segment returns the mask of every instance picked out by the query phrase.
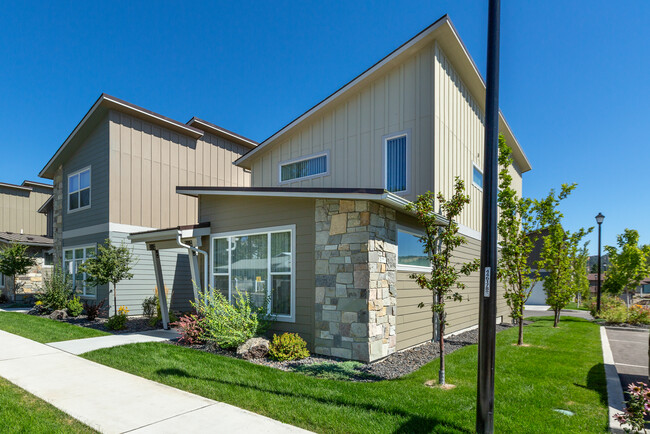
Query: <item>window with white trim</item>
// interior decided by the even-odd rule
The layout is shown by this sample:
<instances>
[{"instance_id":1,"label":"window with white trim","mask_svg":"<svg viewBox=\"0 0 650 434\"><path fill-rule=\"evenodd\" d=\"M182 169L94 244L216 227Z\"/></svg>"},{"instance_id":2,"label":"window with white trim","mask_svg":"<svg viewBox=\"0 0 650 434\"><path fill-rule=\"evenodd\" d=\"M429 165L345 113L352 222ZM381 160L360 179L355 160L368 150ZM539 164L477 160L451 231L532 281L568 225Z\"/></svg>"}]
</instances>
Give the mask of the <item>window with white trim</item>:
<instances>
[{"instance_id":1,"label":"window with white trim","mask_svg":"<svg viewBox=\"0 0 650 434\"><path fill-rule=\"evenodd\" d=\"M420 238L423 234L416 231L404 228L398 228L397 235L397 265L398 269L409 269L426 271L430 271L430 263L422 245Z\"/></svg>"},{"instance_id":2,"label":"window with white trim","mask_svg":"<svg viewBox=\"0 0 650 434\"><path fill-rule=\"evenodd\" d=\"M280 183L327 175L329 171L328 164L328 153L323 153L299 159L279 163L280 171Z\"/></svg>"},{"instance_id":3,"label":"window with white trim","mask_svg":"<svg viewBox=\"0 0 650 434\"><path fill-rule=\"evenodd\" d=\"M482 190L483 188L483 172L479 169L477 165L473 163L472 165L473 169L472 173L472 181L473 185Z\"/></svg>"},{"instance_id":4,"label":"window with white trim","mask_svg":"<svg viewBox=\"0 0 650 434\"><path fill-rule=\"evenodd\" d=\"M235 299L237 291L246 292L255 307L265 307L276 319L292 321L295 317L294 307L295 265L293 252L295 244L293 226L273 229L261 229L230 234L212 235L212 286L231 301Z\"/></svg>"},{"instance_id":5,"label":"window with white trim","mask_svg":"<svg viewBox=\"0 0 650 434\"><path fill-rule=\"evenodd\" d=\"M91 172L89 167L85 169L68 176L68 211L76 211L88 208L90 207L91 179Z\"/></svg>"},{"instance_id":6,"label":"window with white trim","mask_svg":"<svg viewBox=\"0 0 650 434\"><path fill-rule=\"evenodd\" d=\"M53 266L54 260L54 255L53 251L44 251L43 254L43 265L46 266Z\"/></svg>"},{"instance_id":7,"label":"window with white trim","mask_svg":"<svg viewBox=\"0 0 650 434\"><path fill-rule=\"evenodd\" d=\"M384 137L385 159L385 187L387 191L397 193L408 191L408 156L409 136L408 131L391 136Z\"/></svg>"},{"instance_id":8,"label":"window with white trim","mask_svg":"<svg viewBox=\"0 0 650 434\"><path fill-rule=\"evenodd\" d=\"M74 290L80 295L87 297L96 297L96 287L86 283L87 275L79 271L79 266L87 259L95 254L95 246L85 246L63 250L63 267L66 274L70 277Z\"/></svg>"}]
</instances>

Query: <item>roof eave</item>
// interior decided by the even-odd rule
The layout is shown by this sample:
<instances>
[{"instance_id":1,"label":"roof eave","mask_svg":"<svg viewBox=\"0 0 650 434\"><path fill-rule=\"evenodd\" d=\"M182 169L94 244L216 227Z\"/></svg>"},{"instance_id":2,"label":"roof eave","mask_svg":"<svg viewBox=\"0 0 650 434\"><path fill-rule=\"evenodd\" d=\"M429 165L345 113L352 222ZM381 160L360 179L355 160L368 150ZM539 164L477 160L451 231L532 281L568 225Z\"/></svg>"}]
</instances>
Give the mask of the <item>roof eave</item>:
<instances>
[{"instance_id":1,"label":"roof eave","mask_svg":"<svg viewBox=\"0 0 650 434\"><path fill-rule=\"evenodd\" d=\"M191 118L186 124L193 126L198 129L224 138L252 149L256 148L259 144L252 140L209 122L196 117Z\"/></svg>"}]
</instances>

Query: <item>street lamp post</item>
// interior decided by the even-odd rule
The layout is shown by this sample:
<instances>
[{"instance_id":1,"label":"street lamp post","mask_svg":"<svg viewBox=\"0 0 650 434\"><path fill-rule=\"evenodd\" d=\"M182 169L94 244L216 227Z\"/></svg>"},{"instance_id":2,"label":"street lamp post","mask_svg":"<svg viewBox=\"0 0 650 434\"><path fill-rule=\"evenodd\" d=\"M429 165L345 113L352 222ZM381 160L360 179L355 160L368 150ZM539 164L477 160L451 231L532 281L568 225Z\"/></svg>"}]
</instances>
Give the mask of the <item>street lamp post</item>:
<instances>
[{"instance_id":1,"label":"street lamp post","mask_svg":"<svg viewBox=\"0 0 650 434\"><path fill-rule=\"evenodd\" d=\"M604 220L605 216L600 212L595 218L597 222L598 226L598 253L597 274L598 272L597 281L597 312L600 313L601 305L601 226Z\"/></svg>"}]
</instances>

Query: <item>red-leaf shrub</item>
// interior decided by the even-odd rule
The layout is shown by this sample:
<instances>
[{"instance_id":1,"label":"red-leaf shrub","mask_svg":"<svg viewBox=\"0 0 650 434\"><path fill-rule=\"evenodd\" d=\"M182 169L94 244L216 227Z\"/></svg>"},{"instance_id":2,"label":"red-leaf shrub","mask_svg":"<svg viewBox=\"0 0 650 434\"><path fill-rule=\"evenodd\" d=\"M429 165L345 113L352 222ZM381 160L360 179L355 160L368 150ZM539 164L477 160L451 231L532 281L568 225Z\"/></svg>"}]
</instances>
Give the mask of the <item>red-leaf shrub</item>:
<instances>
[{"instance_id":1,"label":"red-leaf shrub","mask_svg":"<svg viewBox=\"0 0 650 434\"><path fill-rule=\"evenodd\" d=\"M97 304L90 302L84 301L83 306L87 316L87 319L91 321L95 320L102 312L106 300L102 300Z\"/></svg>"},{"instance_id":2,"label":"red-leaf shrub","mask_svg":"<svg viewBox=\"0 0 650 434\"><path fill-rule=\"evenodd\" d=\"M197 344L201 344L205 342L204 335L205 329L204 331L203 319L194 314L182 315L178 321L171 323L171 325L176 327L180 330L181 334L178 342L191 345Z\"/></svg>"}]
</instances>

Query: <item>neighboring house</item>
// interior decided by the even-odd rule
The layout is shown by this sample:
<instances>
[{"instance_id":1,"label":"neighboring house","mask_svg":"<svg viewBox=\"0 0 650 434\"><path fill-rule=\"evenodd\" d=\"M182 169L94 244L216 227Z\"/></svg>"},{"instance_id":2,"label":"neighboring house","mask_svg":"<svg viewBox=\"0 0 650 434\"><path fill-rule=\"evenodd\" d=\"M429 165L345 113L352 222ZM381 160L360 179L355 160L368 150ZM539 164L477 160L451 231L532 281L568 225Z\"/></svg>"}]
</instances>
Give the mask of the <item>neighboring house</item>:
<instances>
[{"instance_id":1,"label":"neighboring house","mask_svg":"<svg viewBox=\"0 0 650 434\"><path fill-rule=\"evenodd\" d=\"M248 292L254 302L261 303L270 298L268 307L276 319L271 331L299 332L314 353L372 362L405 348L431 341L435 336L431 310L417 305L432 302L431 292L420 289L409 275L414 272L431 272L418 238L423 233L414 216L405 210L406 205L428 190L451 196L455 175L464 179L471 202L460 218L460 230L468 243L457 250L456 259L463 262L480 257L485 87L483 79L448 17L444 16L405 44L237 160L235 166L251 171L251 187L181 184L176 192L198 199L198 226L131 235L131 239L146 242L153 249L177 236L200 245L208 259L208 284L232 298L235 289ZM476 273L462 280L467 284L463 303L448 303L448 333L474 328L478 324L479 278ZM500 116L500 130L513 150L514 162L511 172L516 190L521 194L523 173L532 168L504 117ZM497 321L504 321L509 313L501 286L497 294Z\"/></svg>"},{"instance_id":2,"label":"neighboring house","mask_svg":"<svg viewBox=\"0 0 650 434\"><path fill-rule=\"evenodd\" d=\"M0 249L13 243L21 243L29 246L28 253L35 258L36 264L24 275L17 276L20 288L17 298L21 299L36 292L41 285L44 276L52 265L52 216L47 207L52 195L52 186L38 182L24 181L20 186L6 183L0 183ZM13 297L14 282L11 277L0 274L0 292Z\"/></svg>"},{"instance_id":3,"label":"neighboring house","mask_svg":"<svg viewBox=\"0 0 650 434\"><path fill-rule=\"evenodd\" d=\"M113 301L108 285L94 287L86 284L86 275L77 272L79 265L96 251L98 245L110 238L115 245L124 242L132 249L137 260L133 279L118 283L117 304L127 306L131 314L140 314L142 301L155 293L156 281L152 271L152 257L143 244L131 244L127 238L128 233L197 222L197 199L176 194L176 185L249 186L251 177L247 170L235 166L231 163L255 146L254 142L208 122L193 117L186 125L103 93L41 171L40 176L54 181L53 206L55 259L70 274L76 289L83 299L98 303L104 299L111 308ZM187 250L179 248L166 250L160 257L165 267L166 291L171 294L173 310L189 311L192 288Z\"/></svg>"}]
</instances>

